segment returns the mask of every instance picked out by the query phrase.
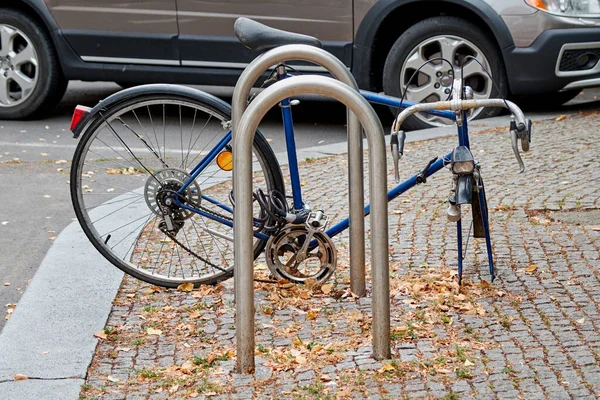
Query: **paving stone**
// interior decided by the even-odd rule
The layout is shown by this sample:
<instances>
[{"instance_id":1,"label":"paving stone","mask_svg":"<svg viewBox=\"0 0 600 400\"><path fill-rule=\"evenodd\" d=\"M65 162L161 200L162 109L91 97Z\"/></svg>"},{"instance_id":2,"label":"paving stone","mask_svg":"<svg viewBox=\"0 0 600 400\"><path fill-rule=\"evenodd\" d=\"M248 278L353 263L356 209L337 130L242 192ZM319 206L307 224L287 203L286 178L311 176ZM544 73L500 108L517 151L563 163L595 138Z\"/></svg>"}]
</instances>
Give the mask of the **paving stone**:
<instances>
[{"instance_id":1,"label":"paving stone","mask_svg":"<svg viewBox=\"0 0 600 400\"><path fill-rule=\"evenodd\" d=\"M305 344L349 343L367 333L362 325L371 323L371 297L354 300L322 297L308 299L302 306L284 307L266 315L257 308L256 321L259 359L254 377L234 374L235 359L220 361L209 372L219 371L210 381L219 383L229 392L216 398L259 398L258 389L264 398L304 397L310 394L297 392L301 387L326 388L332 396L347 384L364 380L366 391L353 393L353 398L440 398L452 391L462 399L521 398L525 399L598 398L600 391L600 233L590 228L597 225L571 225L558 217L600 207L600 171L597 148L600 119L596 113L535 124L533 150L524 156L528 168L523 175L515 171L506 132L486 132L471 135L471 144L486 181L493 247L498 277L490 290L505 292L504 296L490 296L480 299L487 315L471 315L455 311L448 312L457 335L449 335L445 328L436 326L430 336L392 342L392 353L399 364L433 359L455 348L454 341L463 341L475 364L469 369L472 379L457 379L454 371L446 375L410 373L392 383L378 378L383 363L374 360L369 342L338 351L335 363L312 370L292 363L287 371L273 371L269 364L274 353L286 355L293 349L306 351ZM131 398L165 399L179 396L153 392L149 383L139 379L135 369L152 368L160 372L171 365L181 365L195 355L205 358L216 349L234 349L235 319L234 291L231 279L222 283L219 293L208 293L199 301L187 292L167 291L145 296L148 287L126 276L106 326L119 327L116 341L100 341L86 380L95 390L109 389L102 399ZM424 265L437 266L441 263L453 270L456 265L456 228L445 220L445 203L452 181L444 170L389 205L390 256L396 279L419 270ZM335 220L348 212L346 156L342 155L301 165L307 203L323 209ZM402 161L410 173L428 157L443 154L456 146L456 138L447 138L410 145ZM465 260L464 279L476 283L490 280L484 240L471 240ZM335 275L337 291L348 289L348 231L335 238L339 264ZM415 313L405 293L392 293L391 317L394 324ZM161 337L145 335L151 318L164 313L165 306L177 311L165 322ZM169 332L181 329L191 323L187 347L169 337ZM118 337L133 332L143 333L143 344L119 343ZM107 383L107 376L120 378L125 384L117 388ZM316 319L307 319L306 310L321 309ZM266 292L255 291L257 305L265 301ZM446 349L438 348L434 343L445 340L451 343ZM534 263L538 269L529 275L524 270ZM202 314L197 320L190 317L191 308ZM287 335L278 334L274 327L288 329ZM331 382L320 382L322 374L330 375ZM157 312L144 312L146 305L155 308ZM470 211L463 216L468 224ZM370 220L364 220L370 233ZM283 176L290 175L284 165Z\"/></svg>"}]
</instances>

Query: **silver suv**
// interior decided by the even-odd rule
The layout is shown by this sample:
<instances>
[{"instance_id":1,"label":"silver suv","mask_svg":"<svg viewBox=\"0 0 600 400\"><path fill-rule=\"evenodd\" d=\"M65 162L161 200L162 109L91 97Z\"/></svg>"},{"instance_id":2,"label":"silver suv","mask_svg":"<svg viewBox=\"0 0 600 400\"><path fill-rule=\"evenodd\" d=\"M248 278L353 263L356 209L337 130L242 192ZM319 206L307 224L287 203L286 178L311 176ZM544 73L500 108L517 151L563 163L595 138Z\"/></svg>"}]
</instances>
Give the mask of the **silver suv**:
<instances>
[{"instance_id":1,"label":"silver suv","mask_svg":"<svg viewBox=\"0 0 600 400\"><path fill-rule=\"evenodd\" d=\"M398 96L406 88L410 75L426 60L440 56L453 61L454 69L441 64L427 66L407 88L407 98L414 101L431 101L446 97L454 74L464 65L465 78L479 98L509 96L540 105L561 104L575 96L581 88L600 85L600 8L598 0L255 0L234 1L212 0L156 0L152 1L90 0L15 0L0 3L0 119L33 117L52 108L63 94L68 80L114 81L123 85L155 82L224 85L233 85L243 68L256 54L244 48L233 35L233 23L238 16L245 15L276 28L307 34L321 39L326 48L347 64L363 88ZM438 125L442 122L428 116L415 116L406 124L413 129ZM297 70L319 72L315 66L299 65ZM483 110L473 117L489 116L495 110Z\"/></svg>"}]
</instances>

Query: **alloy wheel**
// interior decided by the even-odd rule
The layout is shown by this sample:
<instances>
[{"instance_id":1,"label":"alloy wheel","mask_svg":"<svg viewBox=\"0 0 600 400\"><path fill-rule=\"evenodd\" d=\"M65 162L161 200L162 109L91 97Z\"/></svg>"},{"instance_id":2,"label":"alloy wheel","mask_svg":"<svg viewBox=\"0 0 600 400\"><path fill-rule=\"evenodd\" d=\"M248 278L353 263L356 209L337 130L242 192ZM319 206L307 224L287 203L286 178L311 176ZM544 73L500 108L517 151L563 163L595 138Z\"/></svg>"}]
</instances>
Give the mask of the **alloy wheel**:
<instances>
[{"instance_id":1,"label":"alloy wheel","mask_svg":"<svg viewBox=\"0 0 600 400\"><path fill-rule=\"evenodd\" d=\"M444 35L428 38L411 50L401 69L402 92L406 91L406 99L417 103L441 101L446 100L451 93L454 76L460 77L463 68L464 84L473 88L474 99L486 99L490 97L493 87L492 79L485 70L492 72L490 65L484 54L474 43L461 37ZM416 117L431 125L438 126L448 125L451 121L431 115L421 114L415 114ZM410 78L421 65L428 61L439 57L443 57L452 63L452 70L447 63L439 61L433 61L425 65L409 84ZM469 112L469 119L475 119L484 109L476 109ZM471 59L465 60L470 55L479 61L482 65Z\"/></svg>"},{"instance_id":2,"label":"alloy wheel","mask_svg":"<svg viewBox=\"0 0 600 400\"><path fill-rule=\"evenodd\" d=\"M38 56L36 51L30 39L20 30L10 25L4 24L0 24L0 107L14 107L26 101L31 95L37 84L39 75Z\"/></svg>"}]
</instances>

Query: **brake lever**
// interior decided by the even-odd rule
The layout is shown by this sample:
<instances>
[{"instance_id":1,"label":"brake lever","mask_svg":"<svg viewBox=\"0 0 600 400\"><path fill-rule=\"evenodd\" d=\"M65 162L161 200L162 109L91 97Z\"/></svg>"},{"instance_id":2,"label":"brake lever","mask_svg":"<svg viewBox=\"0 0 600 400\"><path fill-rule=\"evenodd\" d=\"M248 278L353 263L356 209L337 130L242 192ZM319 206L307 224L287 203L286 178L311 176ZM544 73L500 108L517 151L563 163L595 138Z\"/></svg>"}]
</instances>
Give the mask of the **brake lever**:
<instances>
[{"instance_id":1,"label":"brake lever","mask_svg":"<svg viewBox=\"0 0 600 400\"><path fill-rule=\"evenodd\" d=\"M520 154L518 144L519 135L514 115L512 115L510 125L511 143L513 151L518 162L520 167L520 173L523 173L525 169L525 166Z\"/></svg>"},{"instance_id":2,"label":"brake lever","mask_svg":"<svg viewBox=\"0 0 600 400\"><path fill-rule=\"evenodd\" d=\"M531 137L532 125L532 121L529 119L527 119L526 124L526 129L522 132L521 132L519 136L521 143L521 148L523 152L528 152L530 149Z\"/></svg>"},{"instance_id":3,"label":"brake lever","mask_svg":"<svg viewBox=\"0 0 600 400\"><path fill-rule=\"evenodd\" d=\"M399 162L403 155L404 149L404 145L406 136L405 131L401 130L398 132L392 132L390 141L395 173L395 182L398 183L400 182L399 169Z\"/></svg>"}]
</instances>

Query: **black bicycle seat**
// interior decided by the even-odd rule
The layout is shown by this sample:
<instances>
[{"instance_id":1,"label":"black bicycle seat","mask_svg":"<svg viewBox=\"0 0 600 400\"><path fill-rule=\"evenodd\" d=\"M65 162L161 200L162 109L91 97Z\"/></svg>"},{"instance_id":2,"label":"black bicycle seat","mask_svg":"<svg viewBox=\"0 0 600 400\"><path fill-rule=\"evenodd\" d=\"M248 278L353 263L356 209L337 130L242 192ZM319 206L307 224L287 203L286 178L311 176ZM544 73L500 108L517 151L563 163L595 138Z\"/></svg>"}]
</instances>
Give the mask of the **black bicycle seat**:
<instances>
[{"instance_id":1,"label":"black bicycle seat","mask_svg":"<svg viewBox=\"0 0 600 400\"><path fill-rule=\"evenodd\" d=\"M322 43L316 38L306 35L275 29L250 19L244 17L240 17L235 21L234 28L235 33L240 42L246 47L251 50L262 52L272 49L279 46L293 44L303 44L312 46L322 48Z\"/></svg>"}]
</instances>

